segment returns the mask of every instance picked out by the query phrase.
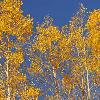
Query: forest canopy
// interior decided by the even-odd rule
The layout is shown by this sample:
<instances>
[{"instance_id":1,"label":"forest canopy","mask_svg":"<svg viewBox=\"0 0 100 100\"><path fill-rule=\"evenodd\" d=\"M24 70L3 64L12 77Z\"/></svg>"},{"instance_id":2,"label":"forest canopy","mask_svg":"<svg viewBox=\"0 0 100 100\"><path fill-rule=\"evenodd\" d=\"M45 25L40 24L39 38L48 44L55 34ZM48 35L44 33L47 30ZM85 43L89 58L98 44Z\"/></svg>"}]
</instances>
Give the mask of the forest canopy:
<instances>
[{"instance_id":1,"label":"forest canopy","mask_svg":"<svg viewBox=\"0 0 100 100\"><path fill-rule=\"evenodd\" d=\"M30 18L30 15L24 16L21 8L22 4L23 4L21 0L2 0L0 3L0 100L57 100L94 100L98 100L100 96L98 92L100 89L100 32L100 9L95 9L90 12L81 4L78 11L72 16L71 20L68 25L65 25L61 27L55 26L53 22L53 18L49 16L44 17L43 23L39 23L36 27L36 31L32 30L34 29L34 18Z\"/></svg>"}]
</instances>

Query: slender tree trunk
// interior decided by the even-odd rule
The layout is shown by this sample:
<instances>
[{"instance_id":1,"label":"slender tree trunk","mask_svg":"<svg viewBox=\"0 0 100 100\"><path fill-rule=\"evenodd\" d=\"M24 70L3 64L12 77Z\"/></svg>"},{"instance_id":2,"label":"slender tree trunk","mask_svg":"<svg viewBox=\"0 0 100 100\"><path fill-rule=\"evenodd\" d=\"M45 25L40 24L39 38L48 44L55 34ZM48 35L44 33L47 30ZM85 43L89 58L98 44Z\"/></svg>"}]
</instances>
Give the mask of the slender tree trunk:
<instances>
[{"instance_id":1,"label":"slender tree trunk","mask_svg":"<svg viewBox=\"0 0 100 100\"><path fill-rule=\"evenodd\" d=\"M90 100L90 92L89 79L89 72L87 66L87 61L86 63L87 59L87 55L86 50L84 47L85 59L85 64L86 76L86 81L87 85L86 83L87 87L87 100ZM84 41L85 43L85 40ZM85 46L86 48L86 45Z\"/></svg>"},{"instance_id":2,"label":"slender tree trunk","mask_svg":"<svg viewBox=\"0 0 100 100\"><path fill-rule=\"evenodd\" d=\"M85 96L84 89L84 78L82 76L82 87L81 85L82 93L82 99L84 100L84 94Z\"/></svg>"},{"instance_id":3,"label":"slender tree trunk","mask_svg":"<svg viewBox=\"0 0 100 100\"><path fill-rule=\"evenodd\" d=\"M53 66L53 74L55 79L54 80L57 87L56 92L57 90L57 95L56 96L57 100L60 100L61 98L60 92L59 89L59 80L56 80L56 76L57 78L55 68Z\"/></svg>"},{"instance_id":4,"label":"slender tree trunk","mask_svg":"<svg viewBox=\"0 0 100 100\"><path fill-rule=\"evenodd\" d=\"M87 100L90 100L90 92L89 79L89 73L87 68L86 67L86 71L87 75L86 73L87 86Z\"/></svg>"},{"instance_id":5,"label":"slender tree trunk","mask_svg":"<svg viewBox=\"0 0 100 100\"><path fill-rule=\"evenodd\" d=\"M7 81L7 86L8 84L7 91L8 95L7 96L7 100L10 100L10 88L8 83L9 81L9 66L8 65L9 61L8 58L6 63L7 69L6 69Z\"/></svg>"},{"instance_id":6,"label":"slender tree trunk","mask_svg":"<svg viewBox=\"0 0 100 100\"><path fill-rule=\"evenodd\" d=\"M82 96L82 100L86 100L86 96L85 87L85 81L84 77L85 79L84 74L85 71L83 71L82 76L81 84Z\"/></svg>"}]
</instances>

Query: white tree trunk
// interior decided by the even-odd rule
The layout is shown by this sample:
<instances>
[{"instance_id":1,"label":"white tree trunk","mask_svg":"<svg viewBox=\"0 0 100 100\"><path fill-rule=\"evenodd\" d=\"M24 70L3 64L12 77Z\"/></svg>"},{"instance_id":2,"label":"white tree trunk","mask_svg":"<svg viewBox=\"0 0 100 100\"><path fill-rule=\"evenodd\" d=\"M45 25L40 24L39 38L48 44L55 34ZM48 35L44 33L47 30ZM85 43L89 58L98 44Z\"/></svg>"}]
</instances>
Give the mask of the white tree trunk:
<instances>
[{"instance_id":1,"label":"white tree trunk","mask_svg":"<svg viewBox=\"0 0 100 100\"><path fill-rule=\"evenodd\" d=\"M86 73L87 86L87 100L90 100L90 92L89 79L89 73L87 68L86 67L86 71L87 75Z\"/></svg>"},{"instance_id":2,"label":"white tree trunk","mask_svg":"<svg viewBox=\"0 0 100 100\"><path fill-rule=\"evenodd\" d=\"M8 65L9 61L8 58L6 63L7 69L6 70L7 82L8 85L7 90L7 94L8 92L7 96L7 100L10 100L10 88L8 83L9 81L9 66Z\"/></svg>"}]
</instances>

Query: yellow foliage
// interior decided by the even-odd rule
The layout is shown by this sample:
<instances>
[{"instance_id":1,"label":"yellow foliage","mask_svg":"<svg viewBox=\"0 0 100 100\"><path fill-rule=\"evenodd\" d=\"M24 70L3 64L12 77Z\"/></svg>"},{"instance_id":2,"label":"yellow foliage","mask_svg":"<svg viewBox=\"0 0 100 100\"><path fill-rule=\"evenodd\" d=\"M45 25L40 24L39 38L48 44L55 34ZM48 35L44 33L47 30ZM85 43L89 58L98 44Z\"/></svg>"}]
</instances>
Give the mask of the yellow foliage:
<instances>
[{"instance_id":1,"label":"yellow foliage","mask_svg":"<svg viewBox=\"0 0 100 100\"><path fill-rule=\"evenodd\" d=\"M5 93L3 88L2 87L1 85L0 88L0 100L5 100Z\"/></svg>"},{"instance_id":2,"label":"yellow foliage","mask_svg":"<svg viewBox=\"0 0 100 100\"><path fill-rule=\"evenodd\" d=\"M90 58L87 58L86 62L86 66L89 68L87 69L91 72L95 72L98 76L100 73L100 62L99 58L98 58L94 56Z\"/></svg>"},{"instance_id":3,"label":"yellow foliage","mask_svg":"<svg viewBox=\"0 0 100 100\"><path fill-rule=\"evenodd\" d=\"M92 51L94 55L100 57L100 10L98 9L96 10L95 10L92 12L91 12L88 20L86 25L89 32L89 35L87 41L88 41L88 45L92 47Z\"/></svg>"},{"instance_id":4,"label":"yellow foliage","mask_svg":"<svg viewBox=\"0 0 100 100\"><path fill-rule=\"evenodd\" d=\"M89 16L87 24L87 28L88 28L90 33L93 34L93 30L95 30L99 35L100 29L99 31L100 27L100 9L98 9L93 11L92 11Z\"/></svg>"},{"instance_id":5,"label":"yellow foliage","mask_svg":"<svg viewBox=\"0 0 100 100\"><path fill-rule=\"evenodd\" d=\"M67 75L65 76L64 77L62 81L63 92L64 91L68 91L70 93L73 88L75 88L76 85L77 87L78 82L77 78L68 76Z\"/></svg>"},{"instance_id":6,"label":"yellow foliage","mask_svg":"<svg viewBox=\"0 0 100 100\"><path fill-rule=\"evenodd\" d=\"M100 78L99 73L100 75L100 9L99 9L92 11L90 14L86 25L89 32L89 37L88 35L87 42L89 44L86 44L92 48L91 56L92 54L91 58L88 58L87 61L87 65L89 70L96 73L97 75L94 80L96 80L96 78Z\"/></svg>"},{"instance_id":7,"label":"yellow foliage","mask_svg":"<svg viewBox=\"0 0 100 100\"><path fill-rule=\"evenodd\" d=\"M9 70L9 79L8 84L11 86L9 87L16 88L17 88L19 82L25 82L26 81L26 77L22 75L22 74L17 71L16 70L17 69L11 70L14 72L12 73L11 71L11 74Z\"/></svg>"},{"instance_id":8,"label":"yellow foliage","mask_svg":"<svg viewBox=\"0 0 100 100\"><path fill-rule=\"evenodd\" d=\"M79 52L83 52L87 42L86 41L84 37L83 38L83 33L86 29L87 28L83 25L85 20L87 19L84 19L84 16L86 16L86 8L84 8L84 7L81 3L79 11L74 15L76 16L73 16L71 20L69 25L69 29L70 33L68 39L69 37L70 43L70 45L73 46L73 45L77 48Z\"/></svg>"},{"instance_id":9,"label":"yellow foliage","mask_svg":"<svg viewBox=\"0 0 100 100\"><path fill-rule=\"evenodd\" d=\"M6 56L8 61L14 64L18 64L18 65L22 62L24 58L23 57L23 53L19 51L18 52L10 53L5 53L5 57Z\"/></svg>"},{"instance_id":10,"label":"yellow foliage","mask_svg":"<svg viewBox=\"0 0 100 100\"><path fill-rule=\"evenodd\" d=\"M86 42L82 35L83 33L84 27L83 29L80 25L78 28L75 28L73 24L74 22L74 20L72 20L72 21L69 28L70 30L69 41L70 39L70 45L72 45L76 46L76 47L80 52L83 51L86 44Z\"/></svg>"},{"instance_id":11,"label":"yellow foliage","mask_svg":"<svg viewBox=\"0 0 100 100\"><path fill-rule=\"evenodd\" d=\"M56 50L54 52L52 49L50 56L48 58L54 68L54 70L58 68L58 67L60 63L61 59L60 55L61 56L60 52Z\"/></svg>"},{"instance_id":12,"label":"yellow foliage","mask_svg":"<svg viewBox=\"0 0 100 100\"><path fill-rule=\"evenodd\" d=\"M50 50L51 57L50 55L51 58L50 58L53 62L51 63L56 66L57 67L58 67L60 60L59 62L60 59L64 60L68 58L69 56L68 57L70 49L68 46L70 41L71 40L68 41L65 35L61 33L57 27L53 26L49 26L48 28L38 27L37 28L37 32L40 33L37 38L38 38L35 45L36 45L36 48L43 52L45 52L47 48L48 49ZM54 42L54 41L58 42L58 46L56 48L60 49L58 51L53 49L56 47L52 48L52 42ZM55 56L59 56L57 59L57 61L54 61L52 58L53 57L54 59L55 55L54 53L58 53L56 52L61 52L59 53Z\"/></svg>"},{"instance_id":13,"label":"yellow foliage","mask_svg":"<svg viewBox=\"0 0 100 100\"><path fill-rule=\"evenodd\" d=\"M39 65L41 64L34 62L33 62L31 67L27 69L29 72L37 73L41 73L42 71L41 67Z\"/></svg>"},{"instance_id":14,"label":"yellow foliage","mask_svg":"<svg viewBox=\"0 0 100 100\"><path fill-rule=\"evenodd\" d=\"M39 49L43 54L48 48L50 51L50 53L48 57L47 57L50 62L51 63L54 70L54 75L55 73L55 69L57 69L58 68L61 61L64 62L64 60L71 59L72 61L71 75L65 75L62 81L63 90L65 91L67 90L70 92L73 88L79 84L81 84L81 78L83 78L85 68L86 69L90 71L88 72L96 72L97 76L98 75L100 74L100 10L95 10L91 12L86 25L84 28L82 25L83 22L82 15L85 11L84 7L81 4L81 8L79 12L73 17L71 22L70 23L69 27L65 26L62 27L62 32L59 31L58 27L51 25L53 23L49 23L49 20L46 20L46 24L45 22L41 25L37 27L36 27L38 35L36 43L32 45L34 49ZM1 2L0 3L0 10L1 8L0 17L0 41L2 36L2 32L8 33L7 34L9 38L9 34L16 35L18 40L24 41L27 39L23 37L32 34L33 26L33 19L30 18L30 14L25 17L23 16L23 12L21 11L21 7L22 3L21 0L5 0ZM19 87L20 82L24 82L28 83L25 76L18 72L18 70L20 63L24 60L23 53L21 49L20 49L13 53L12 54L9 50L5 52L4 51L4 56L7 58L6 65L8 68L7 72L6 70L7 75L7 79L5 82L6 86L7 84L12 94L11 95L15 96L17 92L21 95L21 100L26 100L37 99L38 95L40 94L40 90L34 87L29 85L25 85L24 89L20 89L20 85ZM36 73L40 73L44 74L40 66L41 62L40 58L37 57L32 59L32 67L28 68L27 67L27 71ZM78 57L75 57L71 56L71 50L73 45L78 49L78 53L79 53ZM85 49L86 46L92 47L92 54L87 58L86 52ZM3 95L5 95L4 91L3 90L1 85L0 87L0 100L5 100ZM89 34L87 38L82 37L83 31L88 28ZM70 34L67 36L63 34L65 28L69 28ZM8 46L7 50L13 47L14 43L10 43L10 40ZM3 51L2 46L4 50L5 44L4 44L0 46L1 52ZM57 43L56 47L53 43L54 41L57 42ZM43 27L47 24L48 27L45 28ZM21 91L17 91L19 88ZM47 68L48 66L43 65ZM81 55L82 52L82 57Z\"/></svg>"},{"instance_id":15,"label":"yellow foliage","mask_svg":"<svg viewBox=\"0 0 100 100\"><path fill-rule=\"evenodd\" d=\"M32 34L33 24L33 20L32 18L31 20L29 15L25 17L24 17L22 12L21 9L22 1L20 0L15 1L17 0L6 0L2 2L0 2L1 13L0 16L0 32L5 32L9 35L10 34L16 35L18 38L19 39L23 38L21 36L24 34Z\"/></svg>"},{"instance_id":16,"label":"yellow foliage","mask_svg":"<svg viewBox=\"0 0 100 100\"><path fill-rule=\"evenodd\" d=\"M9 69L9 78L8 82L6 82L7 87L9 85L10 90L11 94L10 97L14 99L16 94L18 91L18 89L19 91L21 87L19 85L22 81L23 83L26 82L26 77L22 75L22 74L17 71L16 70L16 69L10 71ZM17 70L18 70L18 69L17 68Z\"/></svg>"},{"instance_id":17,"label":"yellow foliage","mask_svg":"<svg viewBox=\"0 0 100 100\"><path fill-rule=\"evenodd\" d=\"M52 41L56 41L60 39L61 37L61 35L58 29L56 28L58 27L52 26L47 27L49 28L37 27L37 32L40 33L38 37L38 41L36 42L37 46L38 49L43 52L47 50L46 49L51 47L51 43Z\"/></svg>"},{"instance_id":18,"label":"yellow foliage","mask_svg":"<svg viewBox=\"0 0 100 100\"><path fill-rule=\"evenodd\" d=\"M0 100L5 100L6 98L5 92L6 93L4 81L0 79Z\"/></svg>"},{"instance_id":19,"label":"yellow foliage","mask_svg":"<svg viewBox=\"0 0 100 100\"><path fill-rule=\"evenodd\" d=\"M32 99L37 100L37 96L38 97L40 93L39 89L35 88L32 86L25 86L24 90L20 91L21 100L27 100L31 98Z\"/></svg>"}]
</instances>

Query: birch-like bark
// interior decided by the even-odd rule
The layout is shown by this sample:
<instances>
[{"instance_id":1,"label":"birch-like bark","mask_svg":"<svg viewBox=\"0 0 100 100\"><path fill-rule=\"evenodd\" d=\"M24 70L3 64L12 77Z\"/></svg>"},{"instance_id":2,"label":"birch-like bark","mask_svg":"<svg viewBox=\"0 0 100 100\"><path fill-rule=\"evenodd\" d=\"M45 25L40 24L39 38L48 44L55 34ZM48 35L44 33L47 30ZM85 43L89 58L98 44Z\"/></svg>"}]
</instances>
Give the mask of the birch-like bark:
<instances>
[{"instance_id":1,"label":"birch-like bark","mask_svg":"<svg viewBox=\"0 0 100 100\"><path fill-rule=\"evenodd\" d=\"M90 92L89 79L89 73L87 68L86 66L86 71L87 75L86 73L87 86L87 100L90 100Z\"/></svg>"},{"instance_id":2,"label":"birch-like bark","mask_svg":"<svg viewBox=\"0 0 100 100\"><path fill-rule=\"evenodd\" d=\"M87 100L90 100L90 92L89 79L89 72L86 64L87 58L86 56L85 59L85 64L86 76L86 81L87 85L86 83L87 87ZM86 55L86 49L85 51L85 57Z\"/></svg>"},{"instance_id":3,"label":"birch-like bark","mask_svg":"<svg viewBox=\"0 0 100 100\"><path fill-rule=\"evenodd\" d=\"M7 69L6 70L7 82L7 86L8 84L7 91L8 94L7 95L7 100L10 100L10 88L8 83L9 81L9 64L8 66L9 62L8 58L6 63Z\"/></svg>"}]
</instances>

